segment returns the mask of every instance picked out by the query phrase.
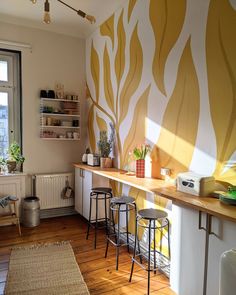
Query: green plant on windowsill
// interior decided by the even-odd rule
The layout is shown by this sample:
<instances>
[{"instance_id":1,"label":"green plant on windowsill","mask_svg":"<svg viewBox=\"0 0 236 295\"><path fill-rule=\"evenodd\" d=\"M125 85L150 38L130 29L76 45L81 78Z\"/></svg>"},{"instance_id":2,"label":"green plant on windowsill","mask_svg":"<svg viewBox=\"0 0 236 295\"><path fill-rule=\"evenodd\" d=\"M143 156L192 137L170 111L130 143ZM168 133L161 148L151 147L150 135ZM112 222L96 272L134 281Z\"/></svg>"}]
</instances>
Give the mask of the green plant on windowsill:
<instances>
[{"instance_id":1,"label":"green plant on windowsill","mask_svg":"<svg viewBox=\"0 0 236 295\"><path fill-rule=\"evenodd\" d=\"M7 161L2 155L0 158L0 167L1 173L7 173L8 172Z\"/></svg>"},{"instance_id":2,"label":"green plant on windowsill","mask_svg":"<svg viewBox=\"0 0 236 295\"><path fill-rule=\"evenodd\" d=\"M19 144L15 141L10 145L10 146L8 150L8 157L6 158L2 157L2 159L0 162L0 163L2 162L4 166L5 162L7 164L8 172L10 173L16 170L19 171L21 171L22 167L23 162L24 164L25 159L23 155L21 153L21 149Z\"/></svg>"}]
</instances>

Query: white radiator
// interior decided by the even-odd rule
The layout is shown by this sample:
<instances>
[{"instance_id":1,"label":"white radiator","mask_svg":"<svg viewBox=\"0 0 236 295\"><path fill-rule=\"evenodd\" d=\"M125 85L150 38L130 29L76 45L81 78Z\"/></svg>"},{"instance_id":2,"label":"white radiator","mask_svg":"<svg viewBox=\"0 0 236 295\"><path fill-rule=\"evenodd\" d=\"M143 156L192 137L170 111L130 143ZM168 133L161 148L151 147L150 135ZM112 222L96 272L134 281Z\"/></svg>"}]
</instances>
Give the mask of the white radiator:
<instances>
[{"instance_id":1,"label":"white radiator","mask_svg":"<svg viewBox=\"0 0 236 295\"><path fill-rule=\"evenodd\" d=\"M75 206L74 205L74 198L63 199L61 196L62 191L66 184L66 182L67 178L69 182L69 186L73 188L74 191L74 175L71 173L60 173L58 174L39 174L35 175L36 179L35 180L36 184L35 191L36 195L40 200L40 209L50 209Z\"/></svg>"}]
</instances>

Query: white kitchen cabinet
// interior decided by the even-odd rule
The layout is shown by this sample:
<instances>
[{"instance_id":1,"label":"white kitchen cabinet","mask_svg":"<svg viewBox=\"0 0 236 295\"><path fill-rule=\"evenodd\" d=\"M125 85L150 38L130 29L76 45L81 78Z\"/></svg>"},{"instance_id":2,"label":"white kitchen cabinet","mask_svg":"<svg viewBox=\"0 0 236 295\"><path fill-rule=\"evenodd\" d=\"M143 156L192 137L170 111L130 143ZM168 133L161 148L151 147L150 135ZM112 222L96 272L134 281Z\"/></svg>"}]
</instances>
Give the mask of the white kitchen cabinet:
<instances>
[{"instance_id":1,"label":"white kitchen cabinet","mask_svg":"<svg viewBox=\"0 0 236 295\"><path fill-rule=\"evenodd\" d=\"M172 207L173 218L172 222L171 245L172 254L171 259L171 269L170 278L171 288L179 295L203 295L203 290L204 260L205 254L205 231L198 229L199 223L199 211L189 208L185 208L174 205ZM236 224L232 222L212 217L212 231L219 236L211 235L210 234L209 241L207 287L206 295L219 295L219 279L220 257L223 252L232 248L236 248L236 238L235 234L236 230ZM205 215L203 212L202 217L202 226L205 226Z\"/></svg>"},{"instance_id":2,"label":"white kitchen cabinet","mask_svg":"<svg viewBox=\"0 0 236 295\"><path fill-rule=\"evenodd\" d=\"M85 218L88 220L89 218L90 198L90 194L92 187L96 187L103 186L109 187L109 180L106 178L96 175L89 171L79 168L75 168L75 210ZM105 216L105 206L104 201L100 200L98 202L98 218L104 218ZM93 200L92 205L92 210L91 219L95 219L96 213L95 206L97 201ZM107 207L108 209L108 205L107 203Z\"/></svg>"}]
</instances>

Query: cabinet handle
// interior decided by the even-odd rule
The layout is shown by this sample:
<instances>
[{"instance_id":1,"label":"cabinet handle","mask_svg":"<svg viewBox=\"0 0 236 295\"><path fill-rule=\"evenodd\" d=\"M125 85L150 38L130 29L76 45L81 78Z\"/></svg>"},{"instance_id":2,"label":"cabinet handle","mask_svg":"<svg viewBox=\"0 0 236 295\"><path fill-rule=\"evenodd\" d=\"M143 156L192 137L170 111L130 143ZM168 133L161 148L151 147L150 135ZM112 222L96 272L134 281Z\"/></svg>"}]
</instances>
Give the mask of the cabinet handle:
<instances>
[{"instance_id":1,"label":"cabinet handle","mask_svg":"<svg viewBox=\"0 0 236 295\"><path fill-rule=\"evenodd\" d=\"M214 235L219 238L219 236L215 233L212 231L212 215L209 214L208 213L206 218L208 219L206 222L206 227L202 226L202 211L199 211L199 224L198 226L199 230L203 230L208 232L210 236L211 235Z\"/></svg>"},{"instance_id":2,"label":"cabinet handle","mask_svg":"<svg viewBox=\"0 0 236 295\"><path fill-rule=\"evenodd\" d=\"M84 170L82 169L80 169L80 177L84 178Z\"/></svg>"}]
</instances>

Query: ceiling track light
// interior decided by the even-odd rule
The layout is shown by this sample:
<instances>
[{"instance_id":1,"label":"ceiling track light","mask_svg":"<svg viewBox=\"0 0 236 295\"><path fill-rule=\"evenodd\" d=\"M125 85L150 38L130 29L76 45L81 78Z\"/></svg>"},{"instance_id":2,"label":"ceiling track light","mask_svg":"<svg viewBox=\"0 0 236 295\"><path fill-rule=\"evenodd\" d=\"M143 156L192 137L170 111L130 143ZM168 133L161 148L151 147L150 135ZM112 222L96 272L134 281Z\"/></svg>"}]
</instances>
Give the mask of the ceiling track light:
<instances>
[{"instance_id":1,"label":"ceiling track light","mask_svg":"<svg viewBox=\"0 0 236 295\"><path fill-rule=\"evenodd\" d=\"M69 5L63 1L59 0L56 0L65 6L69 8L74 11L80 16L87 19L91 24L95 23L96 21L95 17L91 15L87 15L86 13L81 10L78 10ZM50 24L51 23L50 12L50 7L49 0L45 0L44 7L44 17L43 19L46 24ZM34 4L38 1L36 0L29 0Z\"/></svg>"}]
</instances>

